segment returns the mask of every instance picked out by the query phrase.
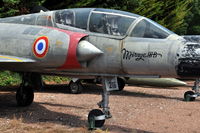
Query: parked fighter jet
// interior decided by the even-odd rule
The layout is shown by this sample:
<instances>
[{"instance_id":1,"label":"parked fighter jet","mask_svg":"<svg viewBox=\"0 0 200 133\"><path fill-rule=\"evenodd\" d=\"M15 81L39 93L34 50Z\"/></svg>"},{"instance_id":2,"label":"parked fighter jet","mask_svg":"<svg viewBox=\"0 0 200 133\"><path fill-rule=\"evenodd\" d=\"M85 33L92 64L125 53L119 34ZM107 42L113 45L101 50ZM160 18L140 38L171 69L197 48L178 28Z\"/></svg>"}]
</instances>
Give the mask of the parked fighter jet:
<instances>
[{"instance_id":1,"label":"parked fighter jet","mask_svg":"<svg viewBox=\"0 0 200 133\"><path fill-rule=\"evenodd\" d=\"M32 104L34 95L33 90L39 81L40 74L61 75L77 78L72 80L70 84L71 88L79 89L80 85L78 79L101 78L103 87L102 101L98 105L103 111L97 109L90 111L88 118L91 128L103 126L105 119L111 118L109 103L109 92L113 90L118 90L117 77L163 77L196 78L200 76L200 44L186 41L184 38L163 27L150 19L134 14L122 11L105 9L91 8L86 8L82 9L70 9L53 11L0 19L0 68L3 70L9 70L18 72L23 74L23 81L16 94L17 102L19 106L26 106ZM185 93L185 98L193 99L196 93L190 91Z\"/></svg>"},{"instance_id":2,"label":"parked fighter jet","mask_svg":"<svg viewBox=\"0 0 200 133\"><path fill-rule=\"evenodd\" d=\"M152 86L155 87L169 87L186 86L187 84L187 83L174 78L116 78L118 79L118 83L119 91L122 91L124 89L125 85L130 85L128 86L135 85ZM88 83L94 84L98 84L101 83L101 79L84 79L83 82Z\"/></svg>"}]
</instances>

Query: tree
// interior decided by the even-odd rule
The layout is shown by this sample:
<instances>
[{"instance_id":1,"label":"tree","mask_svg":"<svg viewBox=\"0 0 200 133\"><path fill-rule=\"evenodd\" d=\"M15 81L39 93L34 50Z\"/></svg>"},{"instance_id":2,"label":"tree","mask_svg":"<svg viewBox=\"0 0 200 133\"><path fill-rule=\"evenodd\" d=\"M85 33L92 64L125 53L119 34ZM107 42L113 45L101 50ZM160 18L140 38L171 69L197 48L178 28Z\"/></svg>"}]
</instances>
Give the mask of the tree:
<instances>
[{"instance_id":1,"label":"tree","mask_svg":"<svg viewBox=\"0 0 200 133\"><path fill-rule=\"evenodd\" d=\"M187 26L188 26L185 20L190 9L191 8L188 8L192 1L192 0L183 1L181 0L177 0L173 1L165 0L162 1L158 0L150 0L152 1L146 0L141 0L141 2L138 8L135 9L134 12L147 17L157 22L171 30L179 34L185 34L187 31Z\"/></svg>"},{"instance_id":2,"label":"tree","mask_svg":"<svg viewBox=\"0 0 200 133\"><path fill-rule=\"evenodd\" d=\"M18 15L30 13L30 9L35 6L38 5L42 4L45 1L43 0L44 1L38 0L2 0L1 3L0 13L0 17L5 17Z\"/></svg>"},{"instance_id":3,"label":"tree","mask_svg":"<svg viewBox=\"0 0 200 133\"><path fill-rule=\"evenodd\" d=\"M139 0L124 0L120 1L116 0L80 0L82 1L78 0L46 0L43 5L44 6L49 9L53 10L58 9L69 8L73 8L90 7L109 8L113 9L117 9L121 10L130 11L138 6Z\"/></svg>"},{"instance_id":4,"label":"tree","mask_svg":"<svg viewBox=\"0 0 200 133\"><path fill-rule=\"evenodd\" d=\"M199 22L200 18L200 4L199 0L193 0L192 4L189 5L191 5L191 9L189 13L188 14L187 19L186 17L186 22L187 22L189 26L187 28L187 34L192 35L200 35L200 20Z\"/></svg>"},{"instance_id":5,"label":"tree","mask_svg":"<svg viewBox=\"0 0 200 133\"><path fill-rule=\"evenodd\" d=\"M82 1L76 0L73 1L69 0L65 0L61 2L56 2L56 0L47 0L44 2L44 6L55 9L55 8L59 9L60 7L63 8L69 8L90 7L95 7L106 8L117 9L131 12L136 13L140 15L145 16L157 22L175 32L179 34L184 34L187 32L188 26L186 19L191 8L188 8L191 4L193 0L185 0L187 1L180 0L176 0L172 1L166 0L161 1L159 0L125 0L121 1L113 0L80 0Z\"/></svg>"}]
</instances>

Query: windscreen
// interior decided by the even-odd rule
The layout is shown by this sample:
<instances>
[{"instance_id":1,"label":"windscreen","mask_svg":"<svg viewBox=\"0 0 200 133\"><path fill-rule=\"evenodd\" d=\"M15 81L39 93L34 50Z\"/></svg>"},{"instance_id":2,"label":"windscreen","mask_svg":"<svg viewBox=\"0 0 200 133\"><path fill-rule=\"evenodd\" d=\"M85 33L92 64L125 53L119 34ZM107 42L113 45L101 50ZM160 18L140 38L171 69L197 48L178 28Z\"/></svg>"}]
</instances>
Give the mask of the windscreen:
<instances>
[{"instance_id":1,"label":"windscreen","mask_svg":"<svg viewBox=\"0 0 200 133\"><path fill-rule=\"evenodd\" d=\"M167 38L170 34L174 34L174 33L165 28L158 24L150 20L146 19L142 19L134 28L131 34L132 37L150 38L161 39Z\"/></svg>"}]
</instances>

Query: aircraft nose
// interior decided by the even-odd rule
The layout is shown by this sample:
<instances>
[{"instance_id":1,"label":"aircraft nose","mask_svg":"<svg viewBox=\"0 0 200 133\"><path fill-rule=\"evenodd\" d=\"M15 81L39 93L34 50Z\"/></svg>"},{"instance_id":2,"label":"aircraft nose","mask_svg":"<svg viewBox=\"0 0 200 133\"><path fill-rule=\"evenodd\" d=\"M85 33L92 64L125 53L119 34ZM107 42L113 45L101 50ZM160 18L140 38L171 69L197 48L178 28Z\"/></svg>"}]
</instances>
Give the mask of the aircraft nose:
<instances>
[{"instance_id":1,"label":"aircraft nose","mask_svg":"<svg viewBox=\"0 0 200 133\"><path fill-rule=\"evenodd\" d=\"M177 70L178 68L178 74L179 76L190 77L200 77L200 43L190 42L188 42L184 44L180 50L179 54L177 54L179 58L178 59L178 65Z\"/></svg>"}]
</instances>

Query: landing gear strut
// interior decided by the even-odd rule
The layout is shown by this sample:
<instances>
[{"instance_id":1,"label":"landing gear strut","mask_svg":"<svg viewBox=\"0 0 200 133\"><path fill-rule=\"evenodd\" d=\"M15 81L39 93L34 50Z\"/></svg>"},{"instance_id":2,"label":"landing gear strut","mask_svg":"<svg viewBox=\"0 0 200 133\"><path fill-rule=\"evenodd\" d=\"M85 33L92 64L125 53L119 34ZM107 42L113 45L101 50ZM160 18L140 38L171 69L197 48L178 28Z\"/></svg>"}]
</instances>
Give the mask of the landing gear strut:
<instances>
[{"instance_id":1,"label":"landing gear strut","mask_svg":"<svg viewBox=\"0 0 200 133\"><path fill-rule=\"evenodd\" d=\"M33 88L31 86L27 85L27 86L23 84L21 85L20 86L17 90L16 97L17 104L18 106L22 106L22 107L30 105L33 101L34 97L34 95Z\"/></svg>"},{"instance_id":2,"label":"landing gear strut","mask_svg":"<svg viewBox=\"0 0 200 133\"><path fill-rule=\"evenodd\" d=\"M194 86L192 88L193 91L189 91L185 92L184 96L184 100L187 101L195 101L196 97L199 97L200 95L199 87L200 79L199 78L195 80L197 81L194 82Z\"/></svg>"},{"instance_id":3,"label":"landing gear strut","mask_svg":"<svg viewBox=\"0 0 200 133\"><path fill-rule=\"evenodd\" d=\"M38 79L41 79L41 75L34 73L23 73L22 78L22 82L19 88L17 89L16 96L17 105L20 106L25 107L23 106L27 106L31 104L32 104L34 97L34 88L38 88Z\"/></svg>"},{"instance_id":4,"label":"landing gear strut","mask_svg":"<svg viewBox=\"0 0 200 133\"><path fill-rule=\"evenodd\" d=\"M96 109L90 111L88 117L89 129L93 129L100 128L104 125L106 119L108 119L112 117L111 112L110 114L109 101L109 97L110 91L114 90L118 90L118 88L117 77L103 77L102 82L103 88L102 99L98 104L99 107L103 109L102 110Z\"/></svg>"}]
</instances>

